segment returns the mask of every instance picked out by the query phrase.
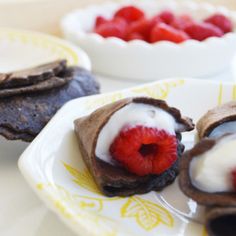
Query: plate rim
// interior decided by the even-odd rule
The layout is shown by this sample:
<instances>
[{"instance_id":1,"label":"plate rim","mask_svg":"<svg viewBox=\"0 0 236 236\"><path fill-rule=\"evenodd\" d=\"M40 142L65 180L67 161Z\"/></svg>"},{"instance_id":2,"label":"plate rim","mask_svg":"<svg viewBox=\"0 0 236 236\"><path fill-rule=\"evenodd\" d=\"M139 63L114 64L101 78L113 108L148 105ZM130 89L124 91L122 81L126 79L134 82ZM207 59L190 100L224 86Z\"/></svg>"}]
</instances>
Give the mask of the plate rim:
<instances>
[{"instance_id":1,"label":"plate rim","mask_svg":"<svg viewBox=\"0 0 236 236\"><path fill-rule=\"evenodd\" d=\"M40 47L34 42L34 38L37 38L38 40L47 42L50 45L55 45L60 48L64 50L72 57L72 61L73 65L78 65L90 71L91 71L91 62L89 57L85 51L78 46L73 44L70 42L52 35L51 35L41 32L31 30L23 29L19 29L8 27L0 27L0 38L2 37L6 39L8 41L14 41L14 39L21 40L21 43L23 43L27 45L29 43L23 40L26 39L36 47Z\"/></svg>"}]
</instances>

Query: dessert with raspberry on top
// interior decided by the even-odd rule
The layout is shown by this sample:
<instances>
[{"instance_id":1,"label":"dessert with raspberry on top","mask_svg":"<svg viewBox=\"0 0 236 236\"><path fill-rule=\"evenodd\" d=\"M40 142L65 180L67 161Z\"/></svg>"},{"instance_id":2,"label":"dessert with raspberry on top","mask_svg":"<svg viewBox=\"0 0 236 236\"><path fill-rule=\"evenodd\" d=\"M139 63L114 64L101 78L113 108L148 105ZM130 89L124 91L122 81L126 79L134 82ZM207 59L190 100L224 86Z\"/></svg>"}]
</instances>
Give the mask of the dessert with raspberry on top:
<instances>
[{"instance_id":1,"label":"dessert with raspberry on top","mask_svg":"<svg viewBox=\"0 0 236 236\"><path fill-rule=\"evenodd\" d=\"M112 37L116 37L125 41L138 40L142 40L151 43L162 41L170 41L176 43L181 43L190 39L202 41L210 37L221 37L228 33L233 31L233 24L230 18L220 13L215 13L202 20L197 20L187 14L176 14L170 10L164 10L149 18L142 9L132 5L127 6L123 6L114 13L111 19L106 18L100 15L96 19L93 31L105 38Z\"/></svg>"},{"instance_id":2,"label":"dessert with raspberry on top","mask_svg":"<svg viewBox=\"0 0 236 236\"><path fill-rule=\"evenodd\" d=\"M123 99L105 106L98 109L88 116L75 120L75 131L83 158L101 192L108 196L126 196L144 193L154 190L160 190L174 181L178 173L178 161L184 149L181 139L181 132L193 130L194 126L191 119L181 116L180 111L173 107L169 107L165 101L155 99L146 97L136 97Z\"/></svg>"}]
</instances>

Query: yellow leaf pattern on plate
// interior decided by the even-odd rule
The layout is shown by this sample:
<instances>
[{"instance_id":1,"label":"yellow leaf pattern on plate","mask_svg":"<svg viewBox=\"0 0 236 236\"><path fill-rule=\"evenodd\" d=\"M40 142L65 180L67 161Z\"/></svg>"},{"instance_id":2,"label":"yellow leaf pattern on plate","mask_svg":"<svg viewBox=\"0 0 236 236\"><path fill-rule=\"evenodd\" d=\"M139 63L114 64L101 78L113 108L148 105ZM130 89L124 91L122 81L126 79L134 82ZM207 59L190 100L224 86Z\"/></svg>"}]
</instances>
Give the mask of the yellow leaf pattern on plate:
<instances>
[{"instance_id":1,"label":"yellow leaf pattern on plate","mask_svg":"<svg viewBox=\"0 0 236 236\"><path fill-rule=\"evenodd\" d=\"M233 86L232 96L232 100L236 100L236 85Z\"/></svg>"},{"instance_id":2,"label":"yellow leaf pattern on plate","mask_svg":"<svg viewBox=\"0 0 236 236\"><path fill-rule=\"evenodd\" d=\"M45 184L39 182L36 186L39 191L43 191L46 193L49 200L60 213L61 215L75 223L79 221L85 223L90 227L94 228L97 234L96 235L113 236L124 235L119 233L119 229L112 218L99 214L102 209L102 200L100 199L86 196L82 196L72 193L63 187L61 186L49 183ZM53 198L51 194L47 193L53 193ZM99 209L96 207L100 205ZM88 212L88 208L90 208Z\"/></svg>"},{"instance_id":3,"label":"yellow leaf pattern on plate","mask_svg":"<svg viewBox=\"0 0 236 236\"><path fill-rule=\"evenodd\" d=\"M222 103L223 91L223 87L222 82L219 86L219 90L218 99L218 105L221 105Z\"/></svg>"},{"instance_id":4,"label":"yellow leaf pattern on plate","mask_svg":"<svg viewBox=\"0 0 236 236\"><path fill-rule=\"evenodd\" d=\"M171 215L167 210L160 206L148 200L146 200L136 196L129 198L127 202L122 206L121 211L121 215L123 218L130 217L134 217L138 225L147 231L151 230L157 226L161 223L169 227L173 227L173 219ZM68 172L74 177L73 182L86 189L94 193L100 194L100 193L93 179L88 170L79 171L67 164L63 163ZM91 198L90 200L100 201L100 206L99 210L102 210L104 200L105 201L112 201L122 199L118 197L116 198L108 198L105 197L101 198ZM91 202L80 202L80 207L94 207L94 203L90 201Z\"/></svg>"},{"instance_id":5,"label":"yellow leaf pattern on plate","mask_svg":"<svg viewBox=\"0 0 236 236\"><path fill-rule=\"evenodd\" d=\"M46 188L51 192L53 191L57 199L54 199L54 204L62 213L64 209L62 203L70 204L69 205L73 207L73 209L80 209L87 210L95 212L100 212L103 208L103 203L102 199L93 197L85 196L81 196L70 192L63 187L58 185L50 184L43 184L41 183L37 185L37 187L40 191L46 189Z\"/></svg>"},{"instance_id":6,"label":"yellow leaf pattern on plate","mask_svg":"<svg viewBox=\"0 0 236 236\"><path fill-rule=\"evenodd\" d=\"M117 236L117 232L115 231L110 231L112 232L108 232L104 235L107 236Z\"/></svg>"},{"instance_id":7,"label":"yellow leaf pattern on plate","mask_svg":"<svg viewBox=\"0 0 236 236\"><path fill-rule=\"evenodd\" d=\"M148 231L153 229L161 223L169 227L172 227L174 221L170 213L164 208L148 200L146 200L136 196L132 197L130 197L126 203L121 209L121 216L125 218L126 217L134 217L139 226Z\"/></svg>"},{"instance_id":8,"label":"yellow leaf pattern on plate","mask_svg":"<svg viewBox=\"0 0 236 236\"><path fill-rule=\"evenodd\" d=\"M83 188L84 188L92 192L100 195L101 194L100 191L94 181L91 175L87 169L85 169L82 171L80 171L76 169L65 163L63 163L64 166L69 173L74 177L73 182L77 184Z\"/></svg>"},{"instance_id":9,"label":"yellow leaf pattern on plate","mask_svg":"<svg viewBox=\"0 0 236 236\"><path fill-rule=\"evenodd\" d=\"M58 209L65 218L69 218L69 219L73 218L72 215L73 214L71 214L67 211L67 207L59 200L55 200L57 201L53 201L53 203L56 209Z\"/></svg>"},{"instance_id":10,"label":"yellow leaf pattern on plate","mask_svg":"<svg viewBox=\"0 0 236 236\"><path fill-rule=\"evenodd\" d=\"M77 199L79 203L79 208L87 210L85 209L92 210L98 212L100 212L103 208L103 201L101 199L89 197L76 196L76 200Z\"/></svg>"},{"instance_id":11,"label":"yellow leaf pattern on plate","mask_svg":"<svg viewBox=\"0 0 236 236\"><path fill-rule=\"evenodd\" d=\"M115 93L111 95L105 95L98 97L100 98L88 100L86 106L87 109L95 109L99 107L107 104L110 103L117 101L123 98L124 97L122 93L118 92L120 93Z\"/></svg>"},{"instance_id":12,"label":"yellow leaf pattern on plate","mask_svg":"<svg viewBox=\"0 0 236 236\"><path fill-rule=\"evenodd\" d=\"M77 64L81 60L80 59L74 49L67 45L63 43L62 43L56 39L49 37L48 36L36 33L32 34L33 33L24 32L16 30L1 29L0 34L0 38L2 39L6 39L7 41L11 41L16 43L20 42L22 44L33 45L34 47L46 49L59 58L63 58L67 59L68 63L68 64L73 65Z\"/></svg>"},{"instance_id":13,"label":"yellow leaf pattern on plate","mask_svg":"<svg viewBox=\"0 0 236 236\"><path fill-rule=\"evenodd\" d=\"M204 227L202 232L202 236L208 236L207 232L205 227Z\"/></svg>"},{"instance_id":14,"label":"yellow leaf pattern on plate","mask_svg":"<svg viewBox=\"0 0 236 236\"><path fill-rule=\"evenodd\" d=\"M168 96L170 92L170 89L179 86L183 85L185 81L183 80L179 80L177 81L173 81L160 84L153 85L152 87L148 86L149 87L144 87L133 89L132 92L144 95L149 96L153 98L160 99L166 99Z\"/></svg>"}]
</instances>

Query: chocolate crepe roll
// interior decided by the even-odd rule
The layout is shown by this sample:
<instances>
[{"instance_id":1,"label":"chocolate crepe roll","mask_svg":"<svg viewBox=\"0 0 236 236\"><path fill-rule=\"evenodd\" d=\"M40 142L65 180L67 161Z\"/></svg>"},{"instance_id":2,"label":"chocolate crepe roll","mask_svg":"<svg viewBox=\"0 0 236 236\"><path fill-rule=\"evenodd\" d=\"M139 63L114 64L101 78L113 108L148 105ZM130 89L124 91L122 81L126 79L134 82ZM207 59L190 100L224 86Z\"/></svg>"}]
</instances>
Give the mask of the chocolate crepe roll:
<instances>
[{"instance_id":1,"label":"chocolate crepe roll","mask_svg":"<svg viewBox=\"0 0 236 236\"><path fill-rule=\"evenodd\" d=\"M148 192L152 190L160 190L174 181L178 173L178 159L182 154L184 147L181 143L181 132L193 130L194 126L191 119L181 116L179 110L168 106L165 101L144 97L139 97L135 98L127 98L105 106L98 109L88 116L75 120L75 132L77 136L82 156L95 181L103 194L110 196L127 196L135 194L140 194ZM165 116L164 124L159 124L165 126L168 119L172 119L176 123L173 136L177 144L173 150L177 158L171 166L160 174L137 174L128 169L119 161L112 159L111 152L111 147L114 143L117 136L121 135L123 129L127 132L131 130L134 131L138 127L139 121L136 120L142 119L144 113L138 113L146 106L150 118L158 116ZM137 155L152 151L156 148L150 143L146 143L139 146L139 150ZM135 146L133 143L137 136L133 136L130 140L130 150ZM128 121L137 122L130 129ZM109 125L109 132L105 134L106 130ZM132 108L139 106L138 110ZM115 122L112 120L119 116ZM165 158L169 159L167 153ZM125 150L129 150L126 145ZM156 108L160 110L155 111ZM157 149L162 147L158 146Z\"/></svg>"},{"instance_id":2,"label":"chocolate crepe roll","mask_svg":"<svg viewBox=\"0 0 236 236\"><path fill-rule=\"evenodd\" d=\"M209 236L231 236L236 235L236 158L235 154L236 140L236 134L227 134L217 139L204 138L192 149L184 153L184 154L180 162L180 171L179 184L181 189L186 195L202 205L206 206L206 211L205 222Z\"/></svg>"},{"instance_id":3,"label":"chocolate crepe roll","mask_svg":"<svg viewBox=\"0 0 236 236\"><path fill-rule=\"evenodd\" d=\"M196 125L200 140L201 138L208 137L217 138L227 133L236 133L236 101L232 101L217 107L210 110L198 121L197 125Z\"/></svg>"},{"instance_id":4,"label":"chocolate crepe roll","mask_svg":"<svg viewBox=\"0 0 236 236\"><path fill-rule=\"evenodd\" d=\"M180 162L180 174L179 179L180 187L185 194L200 204L210 206L218 205L223 207L228 205L236 207L236 193L233 188L228 191L210 191L209 180L212 178L218 178L215 175L216 169L213 162L210 166L206 166L209 168L209 172L214 174L208 177L209 179L204 180L202 176L198 175L197 174L196 170L202 168L206 168L204 165L209 165L209 161L205 162L207 157L211 151L216 155L216 151L223 145L227 142L234 140L236 146L236 135L234 134L232 135L226 135L218 139L214 139L206 138L202 140L197 144L190 150L184 153ZM199 178L201 177L201 183L206 185L202 189L198 187L198 185L194 184L193 178ZM222 160L221 166L217 167L221 168L222 164L227 161L227 152L225 152L224 156L220 156ZM204 175L207 169L203 169L202 172ZM231 168L236 167L236 161L234 166ZM194 169L193 165L195 165L195 174ZM197 176L198 177L193 177L193 175Z\"/></svg>"}]
</instances>

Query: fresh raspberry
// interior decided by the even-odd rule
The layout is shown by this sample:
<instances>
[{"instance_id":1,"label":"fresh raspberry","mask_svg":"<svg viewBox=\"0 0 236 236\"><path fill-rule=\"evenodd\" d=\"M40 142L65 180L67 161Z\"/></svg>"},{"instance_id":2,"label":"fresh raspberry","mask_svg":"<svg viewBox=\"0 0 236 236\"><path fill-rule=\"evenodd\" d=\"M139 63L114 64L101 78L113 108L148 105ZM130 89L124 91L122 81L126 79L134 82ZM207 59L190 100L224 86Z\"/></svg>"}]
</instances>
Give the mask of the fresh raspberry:
<instances>
[{"instance_id":1,"label":"fresh raspberry","mask_svg":"<svg viewBox=\"0 0 236 236\"><path fill-rule=\"evenodd\" d=\"M138 125L138 126L130 128L123 129L115 139L111 145L110 150L111 156L130 172L140 176L151 174L161 174L172 166L177 159L177 144L176 137L167 133L167 132L163 130L159 130L156 128L146 127Z\"/></svg>"},{"instance_id":2,"label":"fresh raspberry","mask_svg":"<svg viewBox=\"0 0 236 236\"><path fill-rule=\"evenodd\" d=\"M166 10L162 11L159 15L160 19L165 23L167 24L171 24L175 18L175 17L172 11L168 10Z\"/></svg>"},{"instance_id":3,"label":"fresh raspberry","mask_svg":"<svg viewBox=\"0 0 236 236\"><path fill-rule=\"evenodd\" d=\"M184 14L186 15L181 15L177 17L175 17L171 24L171 26L175 28L180 30L184 30L190 25L194 23L194 21L191 16Z\"/></svg>"},{"instance_id":4,"label":"fresh raspberry","mask_svg":"<svg viewBox=\"0 0 236 236\"><path fill-rule=\"evenodd\" d=\"M123 28L124 31L127 30L127 26L128 26L127 22L122 18L118 17L114 17L111 21Z\"/></svg>"},{"instance_id":5,"label":"fresh raspberry","mask_svg":"<svg viewBox=\"0 0 236 236\"><path fill-rule=\"evenodd\" d=\"M143 35L139 33L134 32L132 33L131 33L126 36L126 40L128 41L135 40L141 40L145 41L145 39Z\"/></svg>"},{"instance_id":6,"label":"fresh raspberry","mask_svg":"<svg viewBox=\"0 0 236 236\"><path fill-rule=\"evenodd\" d=\"M147 39L148 39L150 32L151 28L150 25L150 21L144 18L141 19L137 21L135 21L131 23L130 24L127 28L127 37L130 37L130 35L140 35L144 40Z\"/></svg>"},{"instance_id":7,"label":"fresh raspberry","mask_svg":"<svg viewBox=\"0 0 236 236\"><path fill-rule=\"evenodd\" d=\"M150 42L153 43L159 41L164 41L162 40L171 41L176 43L180 43L190 38L189 37L184 31L182 31L178 30L164 23L160 23L153 27L153 28L150 35Z\"/></svg>"},{"instance_id":8,"label":"fresh raspberry","mask_svg":"<svg viewBox=\"0 0 236 236\"><path fill-rule=\"evenodd\" d=\"M153 27L157 24L165 22L159 17L161 16L157 15L155 16L154 16L150 19L151 27Z\"/></svg>"},{"instance_id":9,"label":"fresh raspberry","mask_svg":"<svg viewBox=\"0 0 236 236\"><path fill-rule=\"evenodd\" d=\"M211 16L204 20L205 22L210 23L216 26L221 29L224 33L232 32L233 30L233 25L231 20L227 17L222 14L218 13L216 14L215 14Z\"/></svg>"},{"instance_id":10,"label":"fresh raspberry","mask_svg":"<svg viewBox=\"0 0 236 236\"><path fill-rule=\"evenodd\" d=\"M161 19L159 15L157 15L153 17L149 20L149 30L148 41L150 41L150 35L153 28L160 23L164 23L162 19Z\"/></svg>"},{"instance_id":11,"label":"fresh raspberry","mask_svg":"<svg viewBox=\"0 0 236 236\"><path fill-rule=\"evenodd\" d=\"M95 28L95 31L98 35L99 34L105 38L110 37L115 37L119 38L124 39L126 34L126 30L127 24L125 20L121 18L115 18L111 20L99 25L99 26Z\"/></svg>"},{"instance_id":12,"label":"fresh raspberry","mask_svg":"<svg viewBox=\"0 0 236 236\"><path fill-rule=\"evenodd\" d=\"M145 13L140 9L134 6L133 6L129 5L131 6L126 6L121 8L115 13L114 17L119 17L123 18L128 22L130 22L138 20L144 17L145 17Z\"/></svg>"},{"instance_id":13,"label":"fresh raspberry","mask_svg":"<svg viewBox=\"0 0 236 236\"><path fill-rule=\"evenodd\" d=\"M232 180L234 191L236 191L236 169L235 169L231 172Z\"/></svg>"},{"instance_id":14,"label":"fresh raspberry","mask_svg":"<svg viewBox=\"0 0 236 236\"><path fill-rule=\"evenodd\" d=\"M108 22L108 20L102 16L97 16L95 23L95 28L103 24Z\"/></svg>"},{"instance_id":15,"label":"fresh raspberry","mask_svg":"<svg viewBox=\"0 0 236 236\"><path fill-rule=\"evenodd\" d=\"M223 34L222 30L215 26L211 24L207 23L196 23L192 24L187 27L186 26L185 32L193 39L200 41L202 41L210 37L222 37L223 35Z\"/></svg>"}]
</instances>

